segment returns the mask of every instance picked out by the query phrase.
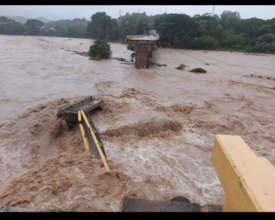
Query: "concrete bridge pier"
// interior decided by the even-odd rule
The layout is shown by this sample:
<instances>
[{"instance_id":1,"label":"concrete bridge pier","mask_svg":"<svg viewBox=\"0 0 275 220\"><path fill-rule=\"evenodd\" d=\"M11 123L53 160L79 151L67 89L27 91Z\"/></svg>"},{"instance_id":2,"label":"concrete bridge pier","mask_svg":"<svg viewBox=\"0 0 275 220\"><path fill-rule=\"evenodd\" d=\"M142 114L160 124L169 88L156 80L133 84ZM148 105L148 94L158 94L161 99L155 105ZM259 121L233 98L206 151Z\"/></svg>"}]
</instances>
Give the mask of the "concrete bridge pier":
<instances>
[{"instance_id":1,"label":"concrete bridge pier","mask_svg":"<svg viewBox=\"0 0 275 220\"><path fill-rule=\"evenodd\" d=\"M157 43L159 39L159 35L152 36L150 35L129 35L127 36L127 40L128 46L127 44L127 49L134 51L136 55L136 59L135 66L137 69L144 68L149 68L152 63L153 52L157 47Z\"/></svg>"}]
</instances>

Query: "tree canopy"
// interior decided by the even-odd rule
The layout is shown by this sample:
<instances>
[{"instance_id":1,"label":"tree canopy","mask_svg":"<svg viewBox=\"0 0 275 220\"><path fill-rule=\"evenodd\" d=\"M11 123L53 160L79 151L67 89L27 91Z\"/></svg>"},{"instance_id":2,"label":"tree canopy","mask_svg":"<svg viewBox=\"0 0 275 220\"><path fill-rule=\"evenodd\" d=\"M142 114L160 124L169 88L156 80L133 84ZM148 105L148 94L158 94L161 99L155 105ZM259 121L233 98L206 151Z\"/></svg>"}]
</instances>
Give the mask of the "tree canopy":
<instances>
[{"instance_id":1,"label":"tree canopy","mask_svg":"<svg viewBox=\"0 0 275 220\"><path fill-rule=\"evenodd\" d=\"M224 11L220 16L210 14L196 15L192 17L185 14L162 14L151 16L146 15L146 13L127 13L117 19L112 18L104 12L98 12L92 15L90 21L84 19L62 20L54 21L44 24L40 20L30 19L23 25L7 17L0 17L0 34L17 34L38 35L53 36L76 37L88 38L113 41L125 42L126 35L147 34L149 29L155 29L160 35L160 46L165 47L192 49L225 50L239 50L251 52L263 52L274 53L275 49L275 18L265 20L257 18L242 19L238 12L230 11Z\"/></svg>"},{"instance_id":2,"label":"tree canopy","mask_svg":"<svg viewBox=\"0 0 275 220\"><path fill-rule=\"evenodd\" d=\"M40 32L41 27L44 25L43 22L40 21L35 19L28 19L25 24L26 30L28 34L33 35L38 35Z\"/></svg>"}]
</instances>

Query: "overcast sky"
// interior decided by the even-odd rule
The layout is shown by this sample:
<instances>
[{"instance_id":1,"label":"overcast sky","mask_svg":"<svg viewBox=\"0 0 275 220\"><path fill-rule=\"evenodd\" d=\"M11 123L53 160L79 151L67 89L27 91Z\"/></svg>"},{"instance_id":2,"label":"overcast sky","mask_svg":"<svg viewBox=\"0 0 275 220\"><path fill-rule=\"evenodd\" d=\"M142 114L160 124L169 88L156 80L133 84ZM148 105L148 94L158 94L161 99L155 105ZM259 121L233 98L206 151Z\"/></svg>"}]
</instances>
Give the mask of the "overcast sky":
<instances>
[{"instance_id":1,"label":"overcast sky","mask_svg":"<svg viewBox=\"0 0 275 220\"><path fill-rule=\"evenodd\" d=\"M184 13L188 15L192 16L196 14L200 14L208 13L212 12L213 5L198 5L194 6L188 5L178 5L180 6L172 5L171 6L165 5L151 5L124 5L120 6L116 5L111 6L105 5L101 6L97 5L96 6L90 5L81 5L79 6L75 5L71 6L67 5L53 6L41 6L43 5L35 6L12 6L0 6L0 16L23 16L28 18L43 17L52 20L62 19L83 18L90 19L91 15L97 12L102 11L106 12L109 15L114 18L120 17L118 15L123 15L127 12L146 12L147 15L152 15L164 13ZM240 5L236 6L224 5L215 5L215 13L219 15L225 10L238 11L242 18L248 18L255 17L263 19L270 19L275 17L275 5L267 6L268 5L262 6L250 6L246 5L242 6Z\"/></svg>"}]
</instances>

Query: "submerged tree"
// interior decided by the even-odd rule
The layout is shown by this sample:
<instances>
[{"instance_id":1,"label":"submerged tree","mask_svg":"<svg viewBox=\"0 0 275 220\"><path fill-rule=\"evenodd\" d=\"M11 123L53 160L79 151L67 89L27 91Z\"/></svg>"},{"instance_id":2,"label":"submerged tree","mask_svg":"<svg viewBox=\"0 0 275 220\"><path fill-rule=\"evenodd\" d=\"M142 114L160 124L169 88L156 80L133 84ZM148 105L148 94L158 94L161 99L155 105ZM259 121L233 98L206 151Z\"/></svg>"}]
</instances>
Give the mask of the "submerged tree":
<instances>
[{"instance_id":1,"label":"submerged tree","mask_svg":"<svg viewBox=\"0 0 275 220\"><path fill-rule=\"evenodd\" d=\"M106 40L96 40L93 45L90 46L89 53L90 58L97 59L107 59L111 57L111 50L110 46Z\"/></svg>"}]
</instances>

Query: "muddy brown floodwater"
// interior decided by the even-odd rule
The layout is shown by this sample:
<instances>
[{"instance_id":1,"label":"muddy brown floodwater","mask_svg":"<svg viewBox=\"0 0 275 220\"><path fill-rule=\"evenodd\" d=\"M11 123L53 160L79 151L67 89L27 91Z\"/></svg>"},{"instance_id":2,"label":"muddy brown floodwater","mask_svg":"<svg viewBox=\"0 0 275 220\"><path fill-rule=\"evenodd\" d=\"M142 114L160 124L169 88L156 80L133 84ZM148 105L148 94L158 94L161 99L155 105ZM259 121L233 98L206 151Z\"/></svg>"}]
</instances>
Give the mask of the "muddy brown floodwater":
<instances>
[{"instance_id":1,"label":"muddy brown floodwater","mask_svg":"<svg viewBox=\"0 0 275 220\"><path fill-rule=\"evenodd\" d=\"M0 36L0 200L0 205L7 205L38 210L47 210L51 209L83 211L120 211L122 196L130 196L146 199L166 200L178 196L186 196L190 201L202 204L223 204L224 194L210 159L215 134L241 135L257 155L266 157L275 166L275 100L275 90L269 89L275 87L275 81L262 78L249 77L250 73L271 76L275 76L275 55L248 54L233 52L202 51L167 49L158 49L154 55L155 63L168 65L164 67L155 66L149 69L138 70L132 65L123 64L117 59L94 61L71 51L86 52L92 40L60 38L20 36ZM91 117L100 132L113 173L105 173L101 162L85 153L78 127L68 131L64 123L56 118L57 108L88 94L102 99L104 103L103 110L95 113ZM126 45L113 43L111 46L114 57L120 57L129 60L131 51L126 50ZM201 67L207 70L207 74L195 74L188 71L197 67ZM175 69L180 64L188 65L184 71Z\"/></svg>"}]
</instances>

